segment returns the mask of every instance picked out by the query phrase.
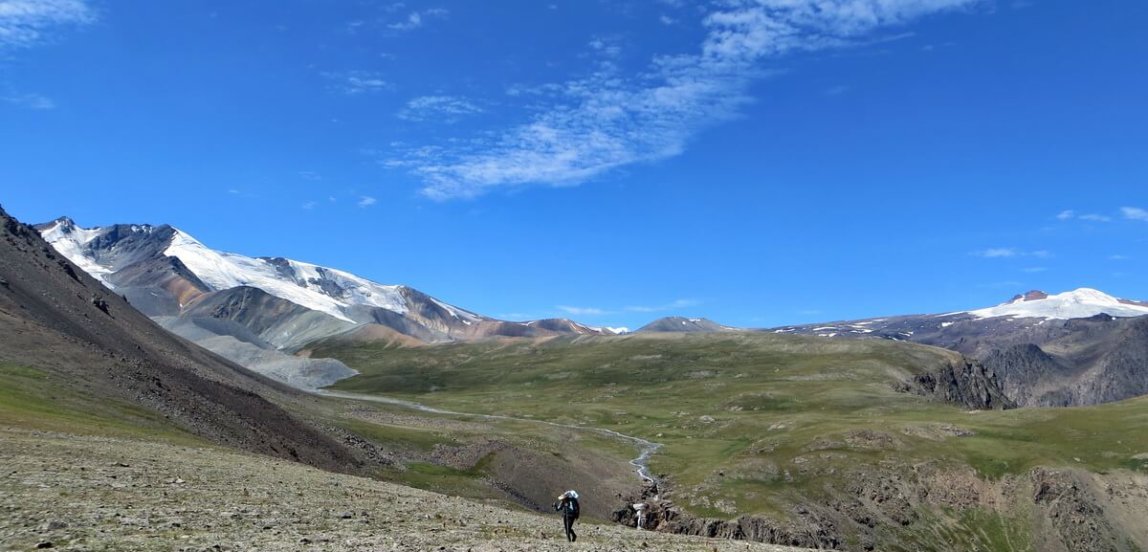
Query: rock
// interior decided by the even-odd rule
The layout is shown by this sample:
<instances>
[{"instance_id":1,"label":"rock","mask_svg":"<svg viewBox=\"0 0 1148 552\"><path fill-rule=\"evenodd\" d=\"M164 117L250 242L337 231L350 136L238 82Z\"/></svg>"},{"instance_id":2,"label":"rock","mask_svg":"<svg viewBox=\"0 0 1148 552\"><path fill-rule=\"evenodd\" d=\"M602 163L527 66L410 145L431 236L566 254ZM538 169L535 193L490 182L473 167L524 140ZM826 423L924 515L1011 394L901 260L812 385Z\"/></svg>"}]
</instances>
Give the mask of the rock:
<instances>
[{"instance_id":1,"label":"rock","mask_svg":"<svg viewBox=\"0 0 1148 552\"><path fill-rule=\"evenodd\" d=\"M938 399L951 403L959 404L975 410L987 410L1016 408L1016 403L1007 397L1001 388L1000 381L994 371L978 362L967 360L955 364L949 363L938 371L919 375L901 386L900 390Z\"/></svg>"},{"instance_id":2,"label":"rock","mask_svg":"<svg viewBox=\"0 0 1148 552\"><path fill-rule=\"evenodd\" d=\"M42 541L37 544L35 548L38 549L49 549L54 547L53 543L49 541Z\"/></svg>"},{"instance_id":3,"label":"rock","mask_svg":"<svg viewBox=\"0 0 1148 552\"><path fill-rule=\"evenodd\" d=\"M40 525L39 530L43 532L44 531L53 531L63 529L69 526L64 522L56 520L51 520Z\"/></svg>"}]
</instances>

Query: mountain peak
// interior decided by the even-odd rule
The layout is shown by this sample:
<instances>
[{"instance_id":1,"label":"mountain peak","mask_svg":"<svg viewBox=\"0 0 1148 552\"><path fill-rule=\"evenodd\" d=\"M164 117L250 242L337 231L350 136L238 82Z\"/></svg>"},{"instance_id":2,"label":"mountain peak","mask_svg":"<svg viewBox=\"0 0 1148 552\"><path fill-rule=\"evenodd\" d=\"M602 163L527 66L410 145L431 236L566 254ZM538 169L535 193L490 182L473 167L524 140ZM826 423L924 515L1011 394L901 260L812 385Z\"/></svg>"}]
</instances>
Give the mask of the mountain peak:
<instances>
[{"instance_id":1,"label":"mountain peak","mask_svg":"<svg viewBox=\"0 0 1148 552\"><path fill-rule=\"evenodd\" d=\"M691 318L676 316L671 316L658 319L640 328L637 332L713 332L728 331L734 329L703 318Z\"/></svg>"},{"instance_id":2,"label":"mountain peak","mask_svg":"<svg viewBox=\"0 0 1148 552\"><path fill-rule=\"evenodd\" d=\"M1148 315L1148 305L1134 301L1120 299L1098 290L1090 288L1079 288L1074 290L1052 295L1039 291L1032 291L1015 297L1009 301L996 306L966 312L979 318L1007 317L1018 318L1067 319L1076 318L1085 318L1103 314L1119 317L1131 317Z\"/></svg>"},{"instance_id":3,"label":"mountain peak","mask_svg":"<svg viewBox=\"0 0 1148 552\"><path fill-rule=\"evenodd\" d=\"M1038 290L1032 290L1022 294L1018 294L1005 304L1012 304L1022 302L1046 299L1050 295L1045 292Z\"/></svg>"},{"instance_id":4,"label":"mountain peak","mask_svg":"<svg viewBox=\"0 0 1148 552\"><path fill-rule=\"evenodd\" d=\"M70 231L76 229L76 224L73 219L67 216L61 216L54 220L50 223L55 225L62 230L66 231Z\"/></svg>"}]
</instances>

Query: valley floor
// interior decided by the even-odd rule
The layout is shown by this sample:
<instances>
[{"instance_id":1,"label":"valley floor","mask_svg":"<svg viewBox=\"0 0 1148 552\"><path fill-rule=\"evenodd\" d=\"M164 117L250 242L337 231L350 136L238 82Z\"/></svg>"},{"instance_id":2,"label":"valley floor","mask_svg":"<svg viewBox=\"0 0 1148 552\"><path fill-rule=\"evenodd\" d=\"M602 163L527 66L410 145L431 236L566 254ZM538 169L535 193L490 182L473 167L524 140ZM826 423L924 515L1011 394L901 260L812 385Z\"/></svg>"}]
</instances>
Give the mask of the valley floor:
<instances>
[{"instance_id":1,"label":"valley floor","mask_svg":"<svg viewBox=\"0 0 1148 552\"><path fill-rule=\"evenodd\" d=\"M770 545L659 534L606 523L579 522L577 544L564 541L560 518L504 509L496 505L426 492L360 477L335 474L284 461L216 448L203 448L157 442L0 428L0 550L30 550L38 548L84 551L117 550L405 551L410 550L474 551L647 550L676 551L784 551L796 549Z\"/></svg>"}]
</instances>

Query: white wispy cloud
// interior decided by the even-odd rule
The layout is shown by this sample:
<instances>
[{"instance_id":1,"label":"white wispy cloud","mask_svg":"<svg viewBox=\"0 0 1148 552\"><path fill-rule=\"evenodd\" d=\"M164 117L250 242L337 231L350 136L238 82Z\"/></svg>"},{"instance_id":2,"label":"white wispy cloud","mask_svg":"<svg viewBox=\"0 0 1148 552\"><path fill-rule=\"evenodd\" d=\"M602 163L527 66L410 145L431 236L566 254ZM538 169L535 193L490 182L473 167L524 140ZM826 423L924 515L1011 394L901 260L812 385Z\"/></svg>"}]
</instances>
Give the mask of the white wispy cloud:
<instances>
[{"instance_id":1,"label":"white wispy cloud","mask_svg":"<svg viewBox=\"0 0 1148 552\"><path fill-rule=\"evenodd\" d=\"M653 313L670 311L683 309L700 305L702 302L692 299L679 299L668 303L659 305L647 306L627 306L623 308L616 308L612 309L595 307L582 307L563 305L555 307L561 311L574 316L596 316L609 315L623 313Z\"/></svg>"},{"instance_id":2,"label":"white wispy cloud","mask_svg":"<svg viewBox=\"0 0 1148 552\"><path fill-rule=\"evenodd\" d=\"M1021 270L1027 273L1039 273L1047 271L1047 267L1027 267Z\"/></svg>"},{"instance_id":3,"label":"white wispy cloud","mask_svg":"<svg viewBox=\"0 0 1148 552\"><path fill-rule=\"evenodd\" d=\"M484 113L484 109L465 98L452 96L423 96L410 100L407 104L397 115L400 119L411 121L437 121L451 123L458 121L461 117Z\"/></svg>"},{"instance_id":4,"label":"white wispy cloud","mask_svg":"<svg viewBox=\"0 0 1148 552\"><path fill-rule=\"evenodd\" d=\"M474 197L495 189L533 185L562 186L579 184L623 166L658 161L681 154L692 137L703 129L738 116L743 106L751 102L750 83L772 74L761 69L762 62L798 52L807 52L858 44L882 28L900 26L927 15L976 5L983 0L725 0L701 21L707 33L694 54L654 56L646 70L636 75L622 75L615 65L603 62L593 74L544 87L530 101L543 101L547 107L522 124L481 134L466 143L435 148L430 156L425 146L383 162L386 166L405 168L424 180L423 194L434 199Z\"/></svg>"},{"instance_id":5,"label":"white wispy cloud","mask_svg":"<svg viewBox=\"0 0 1148 552\"><path fill-rule=\"evenodd\" d=\"M991 248L972 253L976 256L987 258L1009 258L1018 256L1019 252L1013 248Z\"/></svg>"},{"instance_id":6,"label":"white wispy cloud","mask_svg":"<svg viewBox=\"0 0 1148 552\"><path fill-rule=\"evenodd\" d=\"M1132 207L1124 207L1120 209L1122 214L1128 220L1148 221L1148 211L1142 208Z\"/></svg>"},{"instance_id":7,"label":"white wispy cloud","mask_svg":"<svg viewBox=\"0 0 1148 552\"><path fill-rule=\"evenodd\" d=\"M26 48L43 42L52 38L52 33L61 27L89 24L96 20L96 13L86 0L0 0L0 48Z\"/></svg>"},{"instance_id":8,"label":"white wispy cloud","mask_svg":"<svg viewBox=\"0 0 1148 552\"><path fill-rule=\"evenodd\" d=\"M1037 250L1027 251L1012 247L997 247L972 252L973 256L991 259L1026 257L1039 258L1043 259L1052 257L1052 253L1046 250Z\"/></svg>"},{"instance_id":9,"label":"white wispy cloud","mask_svg":"<svg viewBox=\"0 0 1148 552\"><path fill-rule=\"evenodd\" d=\"M373 205L377 203L377 199L373 197L367 196L362 196L356 204L360 207L368 207Z\"/></svg>"},{"instance_id":10,"label":"white wispy cloud","mask_svg":"<svg viewBox=\"0 0 1148 552\"><path fill-rule=\"evenodd\" d=\"M1093 213L1079 214L1073 210L1064 210L1057 214L1056 218L1062 221L1066 221L1075 219L1092 222L1110 222L1113 220L1110 216Z\"/></svg>"},{"instance_id":11,"label":"white wispy cloud","mask_svg":"<svg viewBox=\"0 0 1148 552\"><path fill-rule=\"evenodd\" d=\"M586 45L598 53L608 58L617 58L622 52L622 48L615 38L607 37L596 37Z\"/></svg>"},{"instance_id":12,"label":"white wispy cloud","mask_svg":"<svg viewBox=\"0 0 1148 552\"><path fill-rule=\"evenodd\" d=\"M1117 261L1121 261L1130 260L1131 258L1130 256L1119 254L1115 254L1108 257L1109 260Z\"/></svg>"},{"instance_id":13,"label":"white wispy cloud","mask_svg":"<svg viewBox=\"0 0 1148 552\"><path fill-rule=\"evenodd\" d=\"M441 8L433 8L426 10L409 12L404 19L388 24L387 28L397 31L409 31L417 29L425 25L427 21L436 18L442 18L449 15L449 11Z\"/></svg>"},{"instance_id":14,"label":"white wispy cloud","mask_svg":"<svg viewBox=\"0 0 1148 552\"><path fill-rule=\"evenodd\" d=\"M338 92L349 95L357 95L382 91L391 87L390 83L382 78L379 72L356 70L345 72L326 72L321 74L331 82L331 88Z\"/></svg>"},{"instance_id":15,"label":"white wispy cloud","mask_svg":"<svg viewBox=\"0 0 1148 552\"><path fill-rule=\"evenodd\" d=\"M581 307L560 305L556 307L565 313L576 316L597 316L611 314L611 311L594 307Z\"/></svg>"},{"instance_id":16,"label":"white wispy cloud","mask_svg":"<svg viewBox=\"0 0 1148 552\"><path fill-rule=\"evenodd\" d=\"M0 99L6 103L19 107L35 110L50 110L56 107L55 102L51 99L38 94L18 94L4 97Z\"/></svg>"},{"instance_id":17,"label":"white wispy cloud","mask_svg":"<svg viewBox=\"0 0 1148 552\"><path fill-rule=\"evenodd\" d=\"M627 306L624 310L628 312L651 313L658 312L662 312L698 306L702 302L691 299L679 299L667 304L652 306Z\"/></svg>"}]
</instances>

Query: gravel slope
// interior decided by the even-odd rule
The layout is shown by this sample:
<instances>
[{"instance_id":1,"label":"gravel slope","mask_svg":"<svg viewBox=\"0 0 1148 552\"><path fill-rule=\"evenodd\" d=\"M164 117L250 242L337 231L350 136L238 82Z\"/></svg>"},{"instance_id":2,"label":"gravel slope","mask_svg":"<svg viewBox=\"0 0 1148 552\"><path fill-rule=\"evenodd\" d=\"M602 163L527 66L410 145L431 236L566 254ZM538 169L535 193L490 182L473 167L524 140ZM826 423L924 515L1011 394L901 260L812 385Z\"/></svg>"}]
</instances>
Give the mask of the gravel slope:
<instances>
[{"instance_id":1,"label":"gravel slope","mask_svg":"<svg viewBox=\"0 0 1148 552\"><path fill-rule=\"evenodd\" d=\"M615 524L578 523L579 540L571 545L562 538L560 518L506 510L500 507L346 475L340 475L281 460L225 450L102 437L86 437L0 427L0 550L30 550L39 547L66 550L143 550L380 551L405 550L481 551L636 550L690 551L783 551L796 549L769 545L642 532Z\"/></svg>"}]
</instances>

